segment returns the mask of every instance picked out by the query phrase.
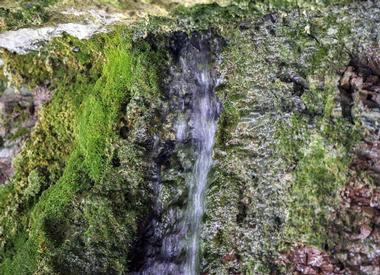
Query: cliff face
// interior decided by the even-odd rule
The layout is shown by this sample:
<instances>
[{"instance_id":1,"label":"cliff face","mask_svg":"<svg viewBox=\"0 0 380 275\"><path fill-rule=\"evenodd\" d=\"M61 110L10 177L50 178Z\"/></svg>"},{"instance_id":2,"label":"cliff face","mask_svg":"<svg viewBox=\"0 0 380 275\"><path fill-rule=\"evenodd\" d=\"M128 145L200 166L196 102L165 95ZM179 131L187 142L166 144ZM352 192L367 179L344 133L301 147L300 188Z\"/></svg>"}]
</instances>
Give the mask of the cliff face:
<instances>
[{"instance_id":1,"label":"cliff face","mask_svg":"<svg viewBox=\"0 0 380 275\"><path fill-rule=\"evenodd\" d=\"M224 111L219 123L219 139L214 152L216 161L210 181L203 237L204 269L211 273L283 273L281 263L296 263L295 269L302 274L326 273L336 271L369 274L376 273L376 242L369 235L361 239L355 237L367 227L359 227L359 223L366 225L372 222L359 222L351 224L352 214L343 210L345 186L351 181L352 173L360 173L366 183L376 185L375 167L352 171L358 143L370 136L371 143L378 141L378 111L377 94L372 87L370 92L358 92L364 101L351 99L347 104L347 97L357 98L354 92L345 92L342 83L349 80L351 67L339 83L340 71L348 64L358 62L368 69L376 74L376 50L370 49L378 43L375 22L370 23L364 18L377 17L378 6L366 2L366 8L375 14L358 14L363 4L355 4L347 6L332 6L321 13L312 11L282 13L274 12L258 18L242 20L224 30L227 46L222 56L222 71L225 76L225 85L220 88L218 94L223 103ZM313 261L312 253L307 251L307 246L317 248L314 259L318 259L315 265L303 261ZM290 246L304 256L292 257ZM323 263L324 251L331 257ZM355 249L360 250L358 254L351 255ZM336 224L344 224L337 231ZM363 170L371 170L368 176ZM360 253L371 258L360 257ZM378 160L371 160L373 166ZM376 158L376 153L370 157Z\"/></svg>"},{"instance_id":2,"label":"cliff face","mask_svg":"<svg viewBox=\"0 0 380 275\"><path fill-rule=\"evenodd\" d=\"M380 82L379 43L380 5L375 2L336 2L321 4L287 1L257 2L237 1L224 7L214 4L174 9L170 17L154 17L126 26L124 21L84 41L63 33L31 52L19 54L3 49L0 58L1 115L0 172L0 274L152 274L152 270L180 275L187 266L189 251L195 251L196 272L207 274L377 274L379 257L379 177ZM204 148L212 148L212 162L204 152ZM204 192L198 189L202 178L206 179ZM193 220L202 217L199 228ZM169 3L154 4L166 9ZM126 7L112 6L120 12ZM187 240L196 242L194 250ZM43 10L60 6L44 6ZM5 10L17 11L6 5Z\"/></svg>"}]
</instances>

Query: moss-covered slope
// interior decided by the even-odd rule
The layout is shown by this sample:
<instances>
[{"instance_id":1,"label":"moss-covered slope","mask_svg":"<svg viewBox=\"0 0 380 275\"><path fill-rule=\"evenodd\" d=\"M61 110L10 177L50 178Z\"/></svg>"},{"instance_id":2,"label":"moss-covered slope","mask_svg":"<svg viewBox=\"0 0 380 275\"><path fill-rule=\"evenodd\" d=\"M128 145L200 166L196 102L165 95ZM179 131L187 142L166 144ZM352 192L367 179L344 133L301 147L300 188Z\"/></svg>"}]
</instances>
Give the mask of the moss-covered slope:
<instances>
[{"instance_id":1,"label":"moss-covered slope","mask_svg":"<svg viewBox=\"0 0 380 275\"><path fill-rule=\"evenodd\" d=\"M151 136L156 130L149 126L154 117L155 104L160 97L160 91L158 87L159 67L163 63L159 52L152 51L146 42L131 43L131 33L122 28L109 35L100 35L89 41L84 42L68 37L57 39L41 53L32 53L25 56L13 56L9 54L5 57L6 69L17 72L12 78L31 85L42 84L49 78L54 95L51 101L38 115L38 121L29 140L22 149L15 164L15 174L9 184L1 190L1 274L23 274L60 272L73 274L84 273L124 273L128 260L127 254L137 227L138 217L144 213L144 197L141 193L144 188L144 163L147 158L144 147L136 144L134 132L140 131L145 127ZM128 129L128 135L118 133L122 125ZM146 103L133 107L136 101ZM36 67L36 62L44 62Z\"/></svg>"}]
</instances>

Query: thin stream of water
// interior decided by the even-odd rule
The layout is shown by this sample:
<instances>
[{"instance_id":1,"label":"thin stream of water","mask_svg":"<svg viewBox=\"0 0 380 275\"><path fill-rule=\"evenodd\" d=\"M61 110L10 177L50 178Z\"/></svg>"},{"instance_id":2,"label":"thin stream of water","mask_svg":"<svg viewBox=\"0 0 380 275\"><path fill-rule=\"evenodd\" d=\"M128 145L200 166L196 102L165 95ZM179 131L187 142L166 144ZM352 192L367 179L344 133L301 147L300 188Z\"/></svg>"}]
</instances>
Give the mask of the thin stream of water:
<instances>
[{"instance_id":1,"label":"thin stream of water","mask_svg":"<svg viewBox=\"0 0 380 275\"><path fill-rule=\"evenodd\" d=\"M199 263L199 243L201 228L201 221L205 207L204 202L205 192L207 188L207 180L208 174L212 166L212 151L216 129L219 110L217 101L213 93L214 82L211 76L211 72L207 66L204 66L196 75L201 88L193 98L193 111L191 120L193 124L192 132L193 144L194 142L197 157L194 166L189 188L190 189L188 207L186 214L186 223L189 227L188 232L188 240L186 250L185 274L197 274Z\"/></svg>"},{"instance_id":2,"label":"thin stream of water","mask_svg":"<svg viewBox=\"0 0 380 275\"><path fill-rule=\"evenodd\" d=\"M176 148L183 153L187 161L191 160L193 164L186 169L188 197L185 206L160 209L160 197L158 193L154 214L147 227L148 231L143 240L145 244L142 250L141 267L134 274L185 275L192 275L199 274L199 249L202 219L205 209L205 193L207 189L207 178L212 165L212 152L220 109L220 104L215 94L215 88L218 84L218 79L213 65L220 45L218 39L214 40L210 31L206 33L195 33L191 36L182 37L177 40L174 66L171 67L171 78L168 87L168 92L173 106L172 111L176 113L177 117L174 122L174 127L176 139ZM156 183L158 187L156 191L160 189L160 179Z\"/></svg>"}]
</instances>

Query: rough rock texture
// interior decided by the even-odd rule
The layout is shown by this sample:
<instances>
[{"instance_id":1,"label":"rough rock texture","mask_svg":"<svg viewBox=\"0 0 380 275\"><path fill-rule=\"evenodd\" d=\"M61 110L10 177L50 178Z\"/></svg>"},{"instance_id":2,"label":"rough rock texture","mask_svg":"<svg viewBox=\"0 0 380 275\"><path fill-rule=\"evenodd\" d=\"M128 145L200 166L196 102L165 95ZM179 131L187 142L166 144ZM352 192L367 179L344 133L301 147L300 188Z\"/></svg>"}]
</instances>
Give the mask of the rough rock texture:
<instances>
[{"instance_id":1,"label":"rough rock texture","mask_svg":"<svg viewBox=\"0 0 380 275\"><path fill-rule=\"evenodd\" d=\"M4 48L11 52L15 52L19 54L25 54L31 51L37 50L45 43L51 40L56 37L61 36L65 33L71 35L80 39L88 39L95 34L101 32L105 32L106 29L103 25L91 24L65 23L67 24L59 24L58 26L46 27L35 29L27 28L14 31L5 32L0 34L0 48Z\"/></svg>"},{"instance_id":2,"label":"rough rock texture","mask_svg":"<svg viewBox=\"0 0 380 275\"><path fill-rule=\"evenodd\" d=\"M181 146L176 144L177 114L178 108L175 104L180 94L188 98L193 75L180 68L175 58L185 42L193 45L188 54L197 52L197 40L185 34L210 29L227 42L221 53L220 71L223 80L216 92L223 107L218 123L217 138L213 153L214 165L209 175L206 206L201 237L201 274L377 274L379 264L379 65L378 50L380 7L377 1L339 1L333 5L303 1L271 1L271 6L258 1L239 1L232 6L205 5L176 11L171 18L152 18L140 25L119 27L107 34L99 34L84 42L67 35L54 39L39 51L20 56L3 51L0 86L29 87L29 94L1 92L2 117L9 122L3 124L3 155L10 157L21 144L11 139L19 127L28 129L35 125L15 162L14 175L5 186L0 187L0 273L9 274L123 274L140 269L148 259L156 259L162 237L172 234L181 222L187 196L186 180L194 159L187 138ZM12 173L8 157L2 165L2 179ZM50 90L54 95L49 104L41 108L40 104L50 98Z\"/></svg>"},{"instance_id":3,"label":"rough rock texture","mask_svg":"<svg viewBox=\"0 0 380 275\"><path fill-rule=\"evenodd\" d=\"M155 140L154 153L156 155L152 170L155 176L150 187L152 193L150 214L140 226L138 237L133 253L132 270L138 274L151 274L156 272L163 274L181 274L185 272L183 262L184 254L187 248L184 240L190 229L186 221L187 207L189 192L198 143L202 142L202 133L197 131L194 124L196 123L202 97L206 93L213 93L215 87L218 83L217 67L219 54L223 40L212 30L201 32L193 32L189 35L184 32L173 32L167 39L166 45L170 55L170 64L164 84L165 99L162 103L161 120L164 128L161 133L160 138ZM215 97L211 107L216 113L220 108L218 101ZM207 67L210 63L213 66Z\"/></svg>"},{"instance_id":4,"label":"rough rock texture","mask_svg":"<svg viewBox=\"0 0 380 275\"><path fill-rule=\"evenodd\" d=\"M379 141L379 121L377 117L380 113L380 109L377 100L378 93L377 89L379 78L379 65L377 61L376 49L371 48L366 51L357 55L351 59L350 64L343 70L338 85L340 92L339 97L342 108L342 115L351 121L360 121L362 126L364 142L357 145L353 151L354 156L348 170L349 177L346 184L340 192L340 206L333 210L328 234L333 241L327 253L314 247L302 246L297 247L283 257L285 263L290 263L294 265L294 271L298 274L378 274L380 270L378 265L380 257L379 224L380 214L379 209L380 191L378 186L380 172L378 168L380 158Z\"/></svg>"},{"instance_id":5,"label":"rough rock texture","mask_svg":"<svg viewBox=\"0 0 380 275\"><path fill-rule=\"evenodd\" d=\"M341 235L335 249L335 257L349 270L355 274L378 274L380 270L378 266L380 247L378 232L379 228L379 192L378 188L380 172L378 168L380 162L379 137L379 124L380 106L377 101L378 92L376 88L378 84L379 77L378 50L370 48L353 59L343 73L339 85L343 101L342 105L346 111L346 115L360 120L363 126L364 142L358 145L355 150L355 155L350 167L350 177L345 188L341 191L342 207L336 216L336 227L332 234Z\"/></svg>"},{"instance_id":6,"label":"rough rock texture","mask_svg":"<svg viewBox=\"0 0 380 275\"><path fill-rule=\"evenodd\" d=\"M205 218L203 253L204 272L208 274L261 274L285 272L278 263L278 252L301 243L312 245L294 249L295 253L313 253L325 259L319 266L312 266L293 258L294 262L310 268L309 272L328 274L334 270L338 274L346 271L344 264L331 255L335 250L330 233L332 221L341 201L339 195L342 187L348 179L350 158L354 151L352 146L358 142L356 127L347 118L344 104L340 107L343 94L339 95L337 69L349 60L349 50L358 51L357 44L368 45L376 42L375 22L369 23L366 18L379 15L379 4L367 2L362 4L326 9L326 17L318 13L305 12L304 16L297 12L283 13L270 13L260 18L231 24L229 29L224 29L228 46L222 58L225 71L225 84L219 91L225 110L219 125L219 142L215 150L216 163L211 177L207 203L208 211ZM379 129L377 111L366 109L361 115L350 119L364 128ZM372 87L370 102L375 109L376 93ZM377 162L374 154L375 161L366 160L372 172ZM373 66L377 62L366 59L367 66ZM297 271L303 274L310 274L297 267ZM363 227L363 234L368 234L367 227ZM369 269L363 273L370 274L375 271ZM365 266L365 258L361 264Z\"/></svg>"},{"instance_id":7,"label":"rough rock texture","mask_svg":"<svg viewBox=\"0 0 380 275\"><path fill-rule=\"evenodd\" d=\"M331 261L330 256L325 252L319 250L313 247L300 246L297 247L284 258L284 263L290 263L294 265L294 274L307 274L311 275L324 274L328 274L332 275L339 274L352 274L346 270L342 269L338 266L334 265Z\"/></svg>"},{"instance_id":8,"label":"rough rock texture","mask_svg":"<svg viewBox=\"0 0 380 275\"><path fill-rule=\"evenodd\" d=\"M41 87L37 87L31 91L24 87L19 91L17 91L13 88L8 88L5 90L0 98L0 117L1 121L0 136L0 165L2 169L0 171L0 184L5 182L13 173L12 163L14 158L20 150L21 147L36 122L38 111L43 105L49 101L51 97L51 93L47 88Z\"/></svg>"}]
</instances>

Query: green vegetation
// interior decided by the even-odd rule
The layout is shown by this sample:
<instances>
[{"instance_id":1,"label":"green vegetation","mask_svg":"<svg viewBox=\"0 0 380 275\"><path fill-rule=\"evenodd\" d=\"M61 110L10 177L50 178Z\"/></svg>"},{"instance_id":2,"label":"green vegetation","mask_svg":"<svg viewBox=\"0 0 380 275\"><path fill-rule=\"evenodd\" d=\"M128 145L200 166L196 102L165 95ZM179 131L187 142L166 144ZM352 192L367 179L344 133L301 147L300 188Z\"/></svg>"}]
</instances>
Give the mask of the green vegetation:
<instances>
[{"instance_id":1,"label":"green vegetation","mask_svg":"<svg viewBox=\"0 0 380 275\"><path fill-rule=\"evenodd\" d=\"M58 38L40 53L21 56L5 55L6 68L13 72L13 81L20 85L26 83L32 86L46 83L47 78L51 80L50 88L55 93L53 99L39 114L39 120L29 140L18 157L16 164L16 173L10 184L0 189L1 225L0 274L30 274L34 273L49 274L56 272L85 273L120 273L126 271L128 260L127 254L135 233L137 219L144 211L144 207L135 210L135 204L144 199L137 195L144 186L144 173L143 169L144 155L141 146L134 145L133 140L125 141L117 134L120 120L128 108L128 103L138 98L148 101L159 97L157 64L164 65L163 55L155 51L154 56L147 42L137 42L132 45L130 32L121 28L110 34L99 35L89 41L80 41L71 37ZM127 122L131 132L145 125L139 125L134 121L141 118L147 123L152 119L151 113L145 109L150 105L136 105L140 109L138 113L128 115Z\"/></svg>"},{"instance_id":2,"label":"green vegetation","mask_svg":"<svg viewBox=\"0 0 380 275\"><path fill-rule=\"evenodd\" d=\"M301 113L293 113L290 118L280 121L277 126L276 136L277 142L276 148L281 156L285 158L289 164L293 166L291 185L289 187L289 199L288 203L289 215L284 231L282 248L286 248L299 242L317 246L321 248L330 241L327 233L331 209L337 206L339 191L346 180L352 149L361 139L359 122L352 124L343 118L334 110L339 104L336 100L337 86L336 71L348 62L347 38L351 35L350 23L338 20L339 16L333 12L324 17L315 17L311 16L312 11L306 11L305 16L293 22L289 26L280 30L281 34L293 40L281 45L281 59L285 62L297 60L303 60L302 64L290 63L299 74L311 82L310 89L305 90L301 98L306 110ZM348 1L320 2L324 5L344 3Z\"/></svg>"},{"instance_id":3,"label":"green vegetation","mask_svg":"<svg viewBox=\"0 0 380 275\"><path fill-rule=\"evenodd\" d=\"M331 207L336 206L338 193L339 189L345 182L348 163L340 151L335 150L325 144L319 135L311 136L312 142L306 147L302 157L299 161L294 175L295 179L291 187L291 196L289 208L289 220L285 232L285 237L284 242L291 240L291 245L295 240L323 248L327 240L328 220Z\"/></svg>"},{"instance_id":4,"label":"green vegetation","mask_svg":"<svg viewBox=\"0 0 380 275\"><path fill-rule=\"evenodd\" d=\"M312 112L312 117L307 117L294 114L287 123L281 121L276 134L278 142L278 149L281 155L285 157L289 163L296 164L291 185L289 189L289 217L285 229L283 242L285 246L300 242L317 246L323 249L324 245L329 242L328 233L329 216L332 208L336 207L339 200L339 189L345 184L348 168L351 158L350 154L354 145L360 141L359 127L340 117L332 117L332 111L335 89L331 87L319 92L322 96L316 96L317 91L312 89L304 94L303 99L306 105L311 111L318 106L322 106L322 112Z\"/></svg>"},{"instance_id":5,"label":"green vegetation","mask_svg":"<svg viewBox=\"0 0 380 275\"><path fill-rule=\"evenodd\" d=\"M48 6L58 1L56 0L38 0L28 1L22 0L20 3L18 8L7 8L6 2L4 6L0 6L0 31L11 29L15 29L21 26L28 25L39 25L44 23L48 21L51 16L47 10ZM13 3L9 4L10 5L15 5Z\"/></svg>"},{"instance_id":6,"label":"green vegetation","mask_svg":"<svg viewBox=\"0 0 380 275\"><path fill-rule=\"evenodd\" d=\"M223 107L223 111L219 120L218 125L219 130L216 139L217 139L217 143L221 145L222 146L224 146L227 140L231 138L232 132L235 129L240 117L239 111L233 105L231 102L226 101Z\"/></svg>"},{"instance_id":7,"label":"green vegetation","mask_svg":"<svg viewBox=\"0 0 380 275\"><path fill-rule=\"evenodd\" d=\"M267 6L271 9L291 9L298 8L311 9L315 9L322 8L334 5L353 3L353 0L260 0L259 3Z\"/></svg>"},{"instance_id":8,"label":"green vegetation","mask_svg":"<svg viewBox=\"0 0 380 275\"><path fill-rule=\"evenodd\" d=\"M227 23L217 16L217 9L208 11L206 6L202 8L210 15L209 22L219 28L227 42L223 55L222 69L226 82L216 93L223 103L223 112L219 122L215 157L218 161L211 176L207 206L209 211L206 217L207 236L202 249L209 274L227 273L262 274L279 273L280 266L275 264L280 252L285 251L300 243L315 245L323 249L331 241L328 232L332 210L339 204L339 191L346 182L353 147L360 141L360 125L353 124L339 115L337 96L337 70L348 63L347 45L354 29L346 11L333 6L326 9L329 4L342 4L346 1L322 2L311 7L306 1L301 9L294 9L296 1L262 1L247 10L243 0L239 7L230 7L226 13ZM308 83L309 88L296 89L294 80L282 80L282 75L299 77ZM223 261L231 251L240 256L238 261ZM201 6L194 9L202 14ZM271 10L278 12L269 16ZM241 18L229 16L235 14Z\"/></svg>"},{"instance_id":9,"label":"green vegetation","mask_svg":"<svg viewBox=\"0 0 380 275\"><path fill-rule=\"evenodd\" d=\"M56 39L38 52L20 56L4 52L2 58L15 86L46 86L55 93L52 101L40 111L38 122L16 161L16 174L8 185L0 187L0 274L100 274L119 274L127 272L130 251L139 224L149 208L146 177L151 153L144 144L153 144L153 137L171 136L160 115L163 95L159 85L166 67L167 57L160 44L162 35L173 30L193 31L213 27L226 38L222 65L227 81L217 92L224 108L219 120L215 154L215 168L210 175L208 210L204 219L207 226L202 246L206 272L261 274L277 271L274 263L280 249L286 249L300 242L322 247L329 242L327 232L331 210L338 203L337 194L346 179L353 146L360 140L359 125L354 125L336 114L336 70L347 62L346 42L351 36L351 16L333 7L327 13L324 7L352 2L348 0L304 1L288 0L258 1L234 1L233 5L224 8L215 4L175 9L173 19L161 17L150 18L132 29L123 27L109 34L101 34L83 42L67 35ZM0 8L0 30L43 24L52 20L51 9L58 1L22 1L20 9ZM311 85L296 98L305 106L301 111L295 107L293 83L281 81L281 75L295 73ZM163 168L179 177L178 185L184 185L177 159ZM119 8L120 1L96 1ZM288 174L290 181L276 177ZM1 71L0 86L6 81ZM165 203L170 204L171 198L167 195ZM22 128L14 137L24 134ZM280 10L272 16L267 13ZM33 5L28 10L23 5Z\"/></svg>"}]
</instances>

